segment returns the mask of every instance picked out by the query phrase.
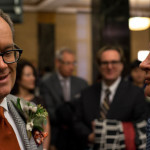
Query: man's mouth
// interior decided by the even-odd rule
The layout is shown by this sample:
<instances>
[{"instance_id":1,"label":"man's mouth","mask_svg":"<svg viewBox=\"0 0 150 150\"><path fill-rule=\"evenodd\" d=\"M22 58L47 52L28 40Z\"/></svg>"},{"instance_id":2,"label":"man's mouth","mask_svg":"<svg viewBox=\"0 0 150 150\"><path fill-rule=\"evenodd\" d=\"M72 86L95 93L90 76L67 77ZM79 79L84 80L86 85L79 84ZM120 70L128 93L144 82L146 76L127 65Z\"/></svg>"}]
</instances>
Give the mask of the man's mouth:
<instances>
[{"instance_id":1,"label":"man's mouth","mask_svg":"<svg viewBox=\"0 0 150 150\"><path fill-rule=\"evenodd\" d=\"M3 81L8 77L9 73L8 74L2 75L0 75L0 81Z\"/></svg>"},{"instance_id":2,"label":"man's mouth","mask_svg":"<svg viewBox=\"0 0 150 150\"><path fill-rule=\"evenodd\" d=\"M4 76L0 76L0 80L6 79L5 78L9 75L2 75Z\"/></svg>"}]
</instances>

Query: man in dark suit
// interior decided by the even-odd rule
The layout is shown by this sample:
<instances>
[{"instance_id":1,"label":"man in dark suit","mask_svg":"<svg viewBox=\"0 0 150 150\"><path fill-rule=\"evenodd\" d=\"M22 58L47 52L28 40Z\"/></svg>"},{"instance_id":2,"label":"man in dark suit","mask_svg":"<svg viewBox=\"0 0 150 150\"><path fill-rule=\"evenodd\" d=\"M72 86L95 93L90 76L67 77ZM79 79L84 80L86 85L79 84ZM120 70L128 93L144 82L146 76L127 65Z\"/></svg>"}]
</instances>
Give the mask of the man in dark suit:
<instances>
[{"instance_id":1,"label":"man in dark suit","mask_svg":"<svg viewBox=\"0 0 150 150\"><path fill-rule=\"evenodd\" d=\"M5 14L1 9L0 11L0 149L3 150L11 150L9 149L16 150L35 150L39 149L38 150L42 149L42 147L37 147L37 146L32 136L32 134L30 139L28 138L26 128L26 124L16 109L16 108L13 103L16 103L17 99L18 98L14 96L9 94L11 90L14 85L16 76L16 70L17 62L19 59L22 52L22 50L17 47L14 43L13 39L14 35L14 31L13 24L9 16Z\"/></svg>"},{"instance_id":2,"label":"man in dark suit","mask_svg":"<svg viewBox=\"0 0 150 150\"><path fill-rule=\"evenodd\" d=\"M94 120L99 118L101 122L107 119L119 121L124 122L130 122L130 126L132 129L133 124L144 119L145 117L145 102L144 93L141 89L122 79L121 74L123 70L124 66L124 58L122 50L118 47L110 46L106 46L98 51L97 56L97 62L99 70L101 76L100 83L97 83L84 90L81 94L79 101L80 102L77 108L77 119L75 125L75 129L78 136L87 148L89 144L93 144L95 139L94 127ZM134 139L133 141L129 141L129 146L135 144ZM109 92L105 93L109 88ZM125 136L125 140L129 140L126 138ZM131 138L133 136L130 134Z\"/></svg>"},{"instance_id":3,"label":"man in dark suit","mask_svg":"<svg viewBox=\"0 0 150 150\"><path fill-rule=\"evenodd\" d=\"M57 71L54 73L50 75L50 77L41 83L40 90L45 100L46 106L49 113L51 125L52 130L51 128L52 133L51 138L52 138L51 145L56 145L56 141L59 148L60 146L62 150L63 149L60 145L62 145L58 142L61 141L61 143L65 143L65 136L61 139L58 141L59 136L56 136L60 133L60 129L64 128L63 132L68 127L65 123L60 125L60 119L62 124L63 121L64 123L65 115L62 114L65 113L68 115L72 114L71 110L72 106L70 108L70 104L73 99L79 97L80 92L86 87L88 86L87 82L84 80L78 77L72 75L75 68L75 56L72 50L68 49L69 48L65 48L58 51L57 50L56 56L55 63ZM63 106L69 109L64 109L62 108ZM66 149L67 150L67 147L63 148Z\"/></svg>"}]
</instances>

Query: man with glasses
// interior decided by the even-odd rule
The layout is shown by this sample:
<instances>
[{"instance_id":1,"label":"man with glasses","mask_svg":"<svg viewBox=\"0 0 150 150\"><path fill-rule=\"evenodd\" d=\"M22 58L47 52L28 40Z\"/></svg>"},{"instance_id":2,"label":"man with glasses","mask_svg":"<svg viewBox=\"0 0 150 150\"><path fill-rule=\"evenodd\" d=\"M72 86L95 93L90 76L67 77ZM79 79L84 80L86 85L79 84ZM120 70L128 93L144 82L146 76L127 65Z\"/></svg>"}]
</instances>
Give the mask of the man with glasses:
<instances>
[{"instance_id":1,"label":"man with glasses","mask_svg":"<svg viewBox=\"0 0 150 150\"><path fill-rule=\"evenodd\" d=\"M122 49L118 47L109 45L102 48L98 51L97 56L97 62L99 71L101 76L100 83L97 83L84 90L81 94L81 96L79 99L80 104L77 110L77 119L75 125L76 132L78 136L83 143L85 147L91 147L88 145L98 142L99 149L113 149L115 145L115 149L121 149L121 142L124 143L123 149L132 149L132 150L136 149L135 142L136 132L134 129L134 125L139 121L144 120L146 116L145 107L145 103L144 92L140 88L136 87L124 80L121 76L124 66L124 58ZM125 136L121 135L122 129L125 135ZM95 119L99 119L96 122ZM119 135L116 139L117 134ZM121 140L124 138L123 142ZM144 145L146 143L141 143ZM145 129L145 125L143 128Z\"/></svg>"},{"instance_id":2,"label":"man with glasses","mask_svg":"<svg viewBox=\"0 0 150 150\"><path fill-rule=\"evenodd\" d=\"M68 133L69 129L69 127L65 124L60 124L65 121L63 120L66 119L62 117L68 117L73 113L71 109L70 104L74 98L78 97L81 90L88 86L86 81L78 77L73 76L73 72L75 68L76 61L75 60L75 55L73 51L67 48L60 49L62 50L57 51L55 61L56 68L56 72L54 73L47 79L42 83L40 89L41 89L41 93L44 97L47 109L49 113L50 118L52 135L51 136L52 139L51 144L56 146L56 142L57 144L57 149L65 150L70 149L68 150L72 149L73 150L73 145L70 144L72 143L68 141L72 139L73 132L72 134ZM62 132L64 133L62 137ZM72 147L69 147L69 143L70 145ZM67 109L69 109L68 113ZM70 138L67 137L70 136ZM70 122L71 124L71 119Z\"/></svg>"},{"instance_id":3,"label":"man with glasses","mask_svg":"<svg viewBox=\"0 0 150 150\"><path fill-rule=\"evenodd\" d=\"M13 100L14 104L17 100L17 97L14 96L9 94L11 90L14 85L16 76L16 70L17 62L19 59L22 52L22 50L17 47L14 43L13 36L14 38L14 31L13 24L9 16L5 14L1 9L0 12L0 149L3 150L11 150L9 149L16 150L33 150L42 149L42 147L40 148L41 147L38 148L32 137L29 140L28 138L26 130L26 125L17 111L15 107L12 102Z\"/></svg>"}]
</instances>

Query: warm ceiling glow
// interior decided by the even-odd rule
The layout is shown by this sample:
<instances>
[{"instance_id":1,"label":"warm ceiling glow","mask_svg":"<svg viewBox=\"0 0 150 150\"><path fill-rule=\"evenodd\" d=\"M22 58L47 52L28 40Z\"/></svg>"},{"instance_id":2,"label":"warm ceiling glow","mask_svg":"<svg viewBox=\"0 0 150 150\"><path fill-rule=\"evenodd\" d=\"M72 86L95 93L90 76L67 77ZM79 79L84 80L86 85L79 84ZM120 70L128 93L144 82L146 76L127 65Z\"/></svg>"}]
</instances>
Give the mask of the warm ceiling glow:
<instances>
[{"instance_id":1,"label":"warm ceiling glow","mask_svg":"<svg viewBox=\"0 0 150 150\"><path fill-rule=\"evenodd\" d=\"M150 26L150 18L146 17L131 17L129 20L129 29L134 31L138 31L148 29Z\"/></svg>"},{"instance_id":2,"label":"warm ceiling glow","mask_svg":"<svg viewBox=\"0 0 150 150\"><path fill-rule=\"evenodd\" d=\"M150 51L148 50L142 50L138 51L138 60L140 61L144 61L148 55Z\"/></svg>"}]
</instances>

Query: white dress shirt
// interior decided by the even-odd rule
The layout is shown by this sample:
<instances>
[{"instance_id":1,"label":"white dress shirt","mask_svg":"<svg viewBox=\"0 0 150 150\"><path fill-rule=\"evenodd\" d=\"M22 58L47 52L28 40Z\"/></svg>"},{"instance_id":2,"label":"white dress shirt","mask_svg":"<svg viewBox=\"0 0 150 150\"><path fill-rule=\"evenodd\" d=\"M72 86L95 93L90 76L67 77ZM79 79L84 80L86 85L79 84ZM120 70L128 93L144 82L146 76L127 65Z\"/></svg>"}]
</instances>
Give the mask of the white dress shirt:
<instances>
[{"instance_id":1,"label":"white dress shirt","mask_svg":"<svg viewBox=\"0 0 150 150\"><path fill-rule=\"evenodd\" d=\"M102 83L102 87L100 101L101 99L100 104L104 103L103 102L105 97L105 90L107 89L111 90L110 91L109 99L110 103L112 102L115 94L118 86L121 80L121 77L119 77L111 86L107 86L103 80Z\"/></svg>"},{"instance_id":2,"label":"white dress shirt","mask_svg":"<svg viewBox=\"0 0 150 150\"><path fill-rule=\"evenodd\" d=\"M4 115L5 117L12 127L16 135L19 145L21 149L21 150L25 150L24 145L23 147L23 142L20 136L19 132L13 119L10 113L9 112L6 99L5 97L4 99L0 105L1 106L4 108Z\"/></svg>"}]
</instances>

